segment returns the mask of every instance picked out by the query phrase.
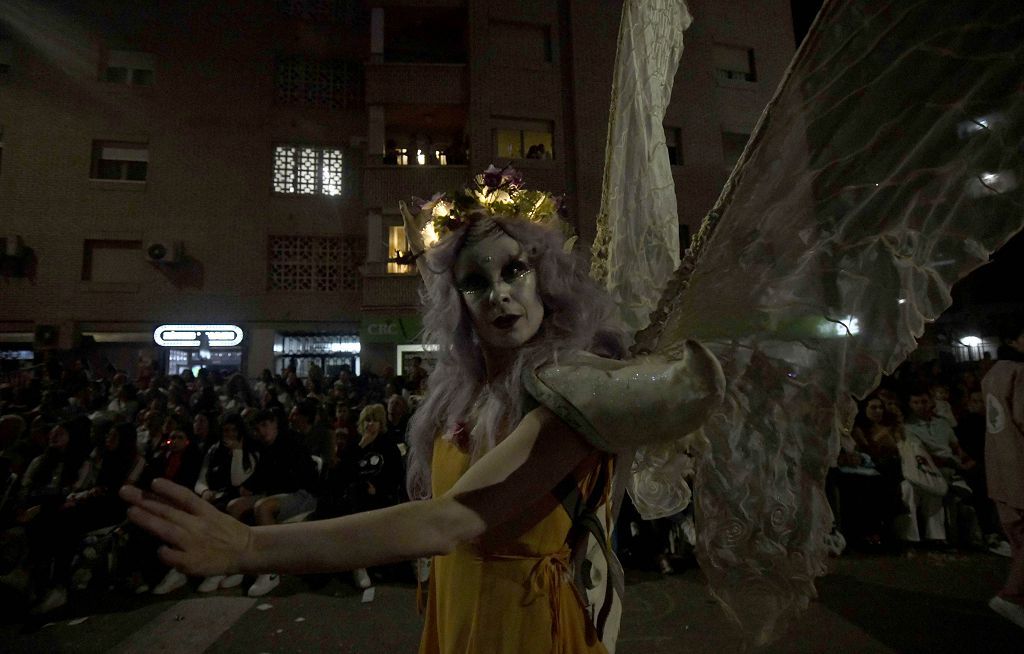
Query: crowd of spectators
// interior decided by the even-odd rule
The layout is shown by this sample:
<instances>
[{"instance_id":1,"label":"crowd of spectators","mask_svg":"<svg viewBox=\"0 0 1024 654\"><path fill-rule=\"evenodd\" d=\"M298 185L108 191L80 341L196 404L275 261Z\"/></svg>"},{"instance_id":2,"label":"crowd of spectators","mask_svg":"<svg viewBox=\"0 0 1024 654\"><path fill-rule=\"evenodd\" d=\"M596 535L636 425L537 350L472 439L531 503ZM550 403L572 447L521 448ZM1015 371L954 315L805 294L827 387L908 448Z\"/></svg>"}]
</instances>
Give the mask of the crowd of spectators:
<instances>
[{"instance_id":1,"label":"crowd of spectators","mask_svg":"<svg viewBox=\"0 0 1024 654\"><path fill-rule=\"evenodd\" d=\"M260 525L334 517L404 502L404 437L409 415L427 381L427 371L417 357L405 379L386 368L381 375L355 375L345 366L329 379L314 365L303 380L291 368L278 376L265 369L254 384L240 374L225 376L203 369L168 377L152 366L141 366L134 380L118 370L92 371L80 361L53 361L8 377L0 388L0 573L6 583L21 586L37 614L46 613L68 602L68 590L83 589L96 582L101 567L105 583L119 583L131 592L166 594L188 583L187 577L163 565L156 554L160 543L126 521L126 506L116 494L123 484L146 486L158 476L194 489L200 497L241 520ZM204 592L241 585L242 575L201 579L197 589ZM253 597L266 594L280 582L276 574L258 576L246 590ZM353 579L363 589L372 584L369 571L358 570Z\"/></svg>"},{"instance_id":2,"label":"crowd of spectators","mask_svg":"<svg viewBox=\"0 0 1024 654\"><path fill-rule=\"evenodd\" d=\"M989 359L973 363L905 363L861 403L851 432L843 435L836 465L830 472L827 488L840 538L832 544L837 555L846 545L865 550L899 551L913 546L934 549L987 549L1009 557L1009 547L1002 534L993 503L988 496L985 483L985 408L980 381L992 363Z\"/></svg>"},{"instance_id":3,"label":"crowd of spectators","mask_svg":"<svg viewBox=\"0 0 1024 654\"><path fill-rule=\"evenodd\" d=\"M156 554L159 542L128 523L117 490L126 483L145 487L158 476L194 489L197 495L240 520L262 525L329 518L405 502L404 481L405 432L409 417L427 384L428 372L417 358L404 378L390 371L356 376L345 366L329 379L314 365L303 380L291 368L276 376L266 369L253 384L240 374L225 376L204 369L168 377L153 367L141 367L134 380L112 368L96 373L78 361L54 361L10 378L0 388L0 553L0 574L8 581L19 576L36 613L44 613L67 603L69 589L84 588L96 580L95 560L108 561L104 582L121 584L128 592L168 594L189 583L187 577L163 565ZM987 364L930 364L905 364L862 403L852 430L844 436L827 488L839 536L830 541L838 552L844 543L867 550L897 550L909 546L1008 549L984 481L985 407L979 386ZM617 543L626 564L672 572L672 560L691 553L695 541L692 512L647 524L627 504L619 519ZM237 574L197 580L200 593L241 585L245 578ZM277 575L267 573L251 580L246 592L253 597L268 593L280 582ZM363 589L372 584L371 571L356 570L353 581Z\"/></svg>"}]
</instances>

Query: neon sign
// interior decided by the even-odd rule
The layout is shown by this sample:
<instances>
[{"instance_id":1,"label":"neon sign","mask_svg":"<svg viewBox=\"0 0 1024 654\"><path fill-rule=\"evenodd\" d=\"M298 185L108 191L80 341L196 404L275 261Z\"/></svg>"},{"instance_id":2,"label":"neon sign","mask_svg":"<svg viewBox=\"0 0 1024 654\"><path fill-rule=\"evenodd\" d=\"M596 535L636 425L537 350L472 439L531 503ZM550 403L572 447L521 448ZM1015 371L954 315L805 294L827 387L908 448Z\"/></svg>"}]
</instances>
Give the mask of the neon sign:
<instances>
[{"instance_id":1,"label":"neon sign","mask_svg":"<svg viewBox=\"0 0 1024 654\"><path fill-rule=\"evenodd\" d=\"M243 339L244 333L240 327L233 325L161 325L154 330L153 337L157 345L168 347L200 347L202 336L205 335L210 347L229 347L238 345Z\"/></svg>"}]
</instances>

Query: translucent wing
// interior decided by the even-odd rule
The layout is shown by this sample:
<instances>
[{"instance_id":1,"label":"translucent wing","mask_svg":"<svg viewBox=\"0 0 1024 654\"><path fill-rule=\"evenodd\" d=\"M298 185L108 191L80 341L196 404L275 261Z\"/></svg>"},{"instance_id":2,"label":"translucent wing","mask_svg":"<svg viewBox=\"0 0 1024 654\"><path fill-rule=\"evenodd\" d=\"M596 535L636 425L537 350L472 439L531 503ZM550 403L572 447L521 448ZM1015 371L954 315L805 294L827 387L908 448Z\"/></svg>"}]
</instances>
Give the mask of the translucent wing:
<instances>
[{"instance_id":1,"label":"translucent wing","mask_svg":"<svg viewBox=\"0 0 1024 654\"><path fill-rule=\"evenodd\" d=\"M853 398L865 395L914 348L925 324L949 306L951 285L977 266L1024 225L1022 142L1024 117L1024 4L1016 0L964 2L836 0L826 3L716 205L666 293L650 327L637 337L640 349L674 356L687 338L698 338L720 357L729 383L726 408L704 428L711 445L696 467L699 555L714 592L754 641L765 642L814 595L813 579L824 572L824 538L832 520L823 492L824 476L838 449L838 431L852 423Z\"/></svg>"},{"instance_id":2,"label":"translucent wing","mask_svg":"<svg viewBox=\"0 0 1024 654\"><path fill-rule=\"evenodd\" d=\"M645 327L665 285L679 263L678 216L673 180L665 141L663 121L683 46L683 33L692 20L683 0L626 0L622 12L614 73L601 203L592 263L592 275L606 287L618 305L625 325L633 332Z\"/></svg>"}]
</instances>

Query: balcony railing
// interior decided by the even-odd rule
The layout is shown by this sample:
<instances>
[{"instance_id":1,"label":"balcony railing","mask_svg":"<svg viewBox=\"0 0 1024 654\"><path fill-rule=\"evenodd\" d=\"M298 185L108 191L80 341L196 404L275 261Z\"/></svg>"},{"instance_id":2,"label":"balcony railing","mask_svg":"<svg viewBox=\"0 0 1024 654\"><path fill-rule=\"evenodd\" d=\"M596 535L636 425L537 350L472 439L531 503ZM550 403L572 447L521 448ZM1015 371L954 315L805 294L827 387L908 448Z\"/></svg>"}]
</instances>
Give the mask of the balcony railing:
<instances>
[{"instance_id":1,"label":"balcony railing","mask_svg":"<svg viewBox=\"0 0 1024 654\"><path fill-rule=\"evenodd\" d=\"M418 290L420 281L419 274L388 274L366 273L363 278L363 309L386 308L393 309L402 308L414 310L418 308L419 304Z\"/></svg>"},{"instance_id":2,"label":"balcony railing","mask_svg":"<svg viewBox=\"0 0 1024 654\"><path fill-rule=\"evenodd\" d=\"M427 166L411 165L405 166L366 166L363 170L363 198L365 207L383 209L390 212L396 211L400 200L408 201L412 196L428 198L434 193L459 188L468 182L469 170L468 166Z\"/></svg>"},{"instance_id":3,"label":"balcony railing","mask_svg":"<svg viewBox=\"0 0 1024 654\"><path fill-rule=\"evenodd\" d=\"M366 103L370 105L405 104L465 104L469 102L467 65L462 64L417 63L370 63L365 66L365 89Z\"/></svg>"}]
</instances>

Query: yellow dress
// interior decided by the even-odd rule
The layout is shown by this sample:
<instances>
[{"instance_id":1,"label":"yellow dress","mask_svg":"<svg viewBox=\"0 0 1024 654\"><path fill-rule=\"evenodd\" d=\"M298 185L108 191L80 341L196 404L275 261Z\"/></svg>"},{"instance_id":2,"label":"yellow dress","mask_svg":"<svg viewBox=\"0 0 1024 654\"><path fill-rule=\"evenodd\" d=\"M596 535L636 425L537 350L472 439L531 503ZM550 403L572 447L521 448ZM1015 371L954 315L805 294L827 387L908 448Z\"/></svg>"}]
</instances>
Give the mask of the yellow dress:
<instances>
[{"instance_id":1,"label":"yellow dress","mask_svg":"<svg viewBox=\"0 0 1024 654\"><path fill-rule=\"evenodd\" d=\"M527 654L595 652L608 654L599 639L568 573L570 553L566 540L572 521L560 503L552 495L550 501L539 503L546 511L538 522L521 534L494 546L479 542L460 545L450 555L434 557L426 609L426 619L420 647L420 654ZM435 443L432 465L432 492L436 498L448 491L469 467L469 456L447 439L438 438ZM588 490L596 481L601 458L596 454L580 464L575 474L581 489Z\"/></svg>"}]
</instances>

